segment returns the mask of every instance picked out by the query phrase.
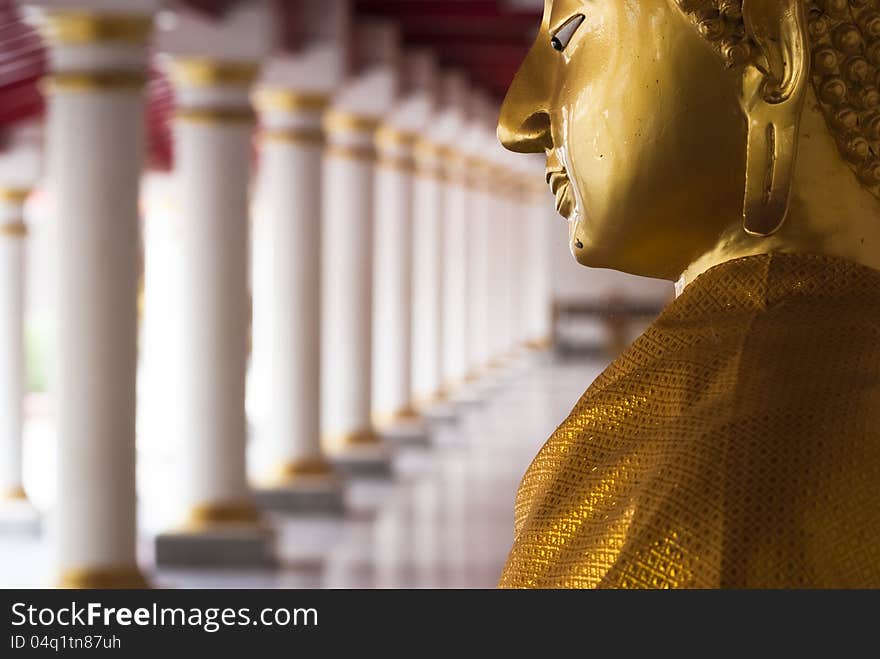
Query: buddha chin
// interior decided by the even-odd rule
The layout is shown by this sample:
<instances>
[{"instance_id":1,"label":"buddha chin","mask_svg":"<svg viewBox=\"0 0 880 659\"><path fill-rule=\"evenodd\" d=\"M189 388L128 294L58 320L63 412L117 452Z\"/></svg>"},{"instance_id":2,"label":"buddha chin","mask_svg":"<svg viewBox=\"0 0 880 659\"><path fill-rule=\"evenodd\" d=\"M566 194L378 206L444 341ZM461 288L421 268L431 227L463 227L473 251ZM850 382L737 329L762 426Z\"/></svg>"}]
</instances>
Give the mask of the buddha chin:
<instances>
[{"instance_id":1,"label":"buddha chin","mask_svg":"<svg viewBox=\"0 0 880 659\"><path fill-rule=\"evenodd\" d=\"M874 2L807 0L546 0L541 29L504 102L497 133L512 151L545 153L548 181L559 213L568 218L572 252L581 264L678 281L682 292L659 319L589 387L570 415L546 443L522 481L518 495L515 541L500 585L514 587L880 587L880 513L873 499L880 477L880 319L880 156L880 17Z\"/></svg>"}]
</instances>

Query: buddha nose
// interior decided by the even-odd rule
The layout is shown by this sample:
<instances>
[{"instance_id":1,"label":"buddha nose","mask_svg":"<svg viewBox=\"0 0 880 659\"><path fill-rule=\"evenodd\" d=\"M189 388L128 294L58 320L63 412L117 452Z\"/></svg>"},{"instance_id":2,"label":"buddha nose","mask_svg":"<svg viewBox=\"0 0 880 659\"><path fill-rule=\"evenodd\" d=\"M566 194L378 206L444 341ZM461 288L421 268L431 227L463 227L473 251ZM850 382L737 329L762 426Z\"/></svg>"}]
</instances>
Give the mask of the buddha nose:
<instances>
[{"instance_id":1,"label":"buddha nose","mask_svg":"<svg viewBox=\"0 0 880 659\"><path fill-rule=\"evenodd\" d=\"M535 43L526 57L509 88L501 109L497 132L497 136L504 147L511 151L522 153L543 153L553 148L550 117L548 103L550 96L550 72L542 64L542 48L539 43Z\"/></svg>"}]
</instances>

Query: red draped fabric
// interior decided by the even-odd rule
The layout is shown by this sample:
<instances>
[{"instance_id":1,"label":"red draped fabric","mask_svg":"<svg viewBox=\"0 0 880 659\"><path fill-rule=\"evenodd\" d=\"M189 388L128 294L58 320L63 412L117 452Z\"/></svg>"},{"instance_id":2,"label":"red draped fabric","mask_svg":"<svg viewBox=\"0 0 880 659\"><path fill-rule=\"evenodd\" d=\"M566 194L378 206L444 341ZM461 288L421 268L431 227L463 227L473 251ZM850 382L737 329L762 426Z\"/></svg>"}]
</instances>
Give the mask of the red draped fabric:
<instances>
[{"instance_id":1,"label":"red draped fabric","mask_svg":"<svg viewBox=\"0 0 880 659\"><path fill-rule=\"evenodd\" d=\"M39 87L39 80L47 68L47 54L40 37L35 30L23 21L20 11L12 0L0 0L0 133L7 125L41 115L44 106Z\"/></svg>"}]
</instances>

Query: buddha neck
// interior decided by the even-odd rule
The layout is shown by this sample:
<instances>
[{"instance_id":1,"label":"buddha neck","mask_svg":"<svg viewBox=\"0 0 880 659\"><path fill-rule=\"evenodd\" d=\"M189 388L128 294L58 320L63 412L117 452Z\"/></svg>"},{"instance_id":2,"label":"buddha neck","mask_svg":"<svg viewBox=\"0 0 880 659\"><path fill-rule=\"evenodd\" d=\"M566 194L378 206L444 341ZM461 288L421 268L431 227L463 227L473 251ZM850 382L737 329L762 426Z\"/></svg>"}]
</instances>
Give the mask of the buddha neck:
<instances>
[{"instance_id":1,"label":"buddha neck","mask_svg":"<svg viewBox=\"0 0 880 659\"><path fill-rule=\"evenodd\" d=\"M716 244L695 260L687 267L676 284L676 290L679 294L702 273L717 265L738 258L768 253L815 253L842 258L876 269L880 269L880 201L863 188L852 172L841 160L819 113L808 109L802 121L797 168L788 216L782 228L774 236L757 237L746 234L740 217L732 217Z\"/></svg>"}]
</instances>

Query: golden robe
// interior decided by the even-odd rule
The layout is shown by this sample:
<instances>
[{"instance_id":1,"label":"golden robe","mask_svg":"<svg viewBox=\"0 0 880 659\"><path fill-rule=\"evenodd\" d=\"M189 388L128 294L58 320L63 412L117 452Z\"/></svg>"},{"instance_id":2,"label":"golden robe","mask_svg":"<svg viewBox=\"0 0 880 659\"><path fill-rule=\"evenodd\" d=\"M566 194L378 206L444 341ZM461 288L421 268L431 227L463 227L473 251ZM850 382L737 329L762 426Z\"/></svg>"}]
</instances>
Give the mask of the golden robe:
<instances>
[{"instance_id":1,"label":"golden robe","mask_svg":"<svg viewBox=\"0 0 880 659\"><path fill-rule=\"evenodd\" d=\"M521 483L516 502L515 542L500 582L500 587L572 588L593 587L629 588L880 587L880 272L848 261L819 255L777 254L743 258L716 266L699 277L665 310L655 323L594 382L534 460Z\"/></svg>"}]
</instances>

